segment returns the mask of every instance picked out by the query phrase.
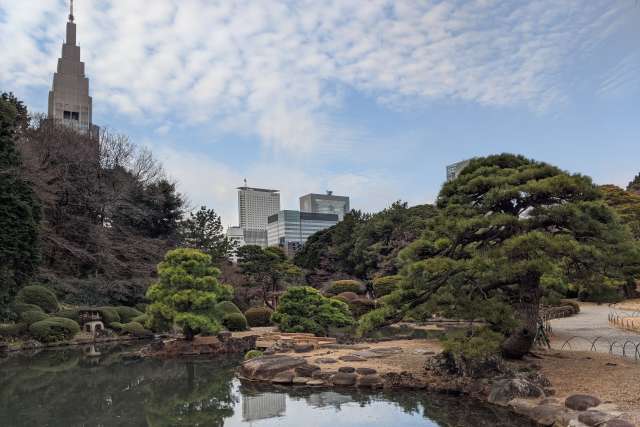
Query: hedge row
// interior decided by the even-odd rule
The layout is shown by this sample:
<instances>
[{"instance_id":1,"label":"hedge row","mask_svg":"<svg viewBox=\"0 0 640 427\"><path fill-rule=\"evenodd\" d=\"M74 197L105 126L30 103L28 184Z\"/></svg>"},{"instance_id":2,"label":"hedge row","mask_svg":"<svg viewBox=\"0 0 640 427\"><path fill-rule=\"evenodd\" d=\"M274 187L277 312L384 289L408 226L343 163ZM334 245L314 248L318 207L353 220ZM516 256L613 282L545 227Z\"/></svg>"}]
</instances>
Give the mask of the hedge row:
<instances>
[{"instance_id":1,"label":"hedge row","mask_svg":"<svg viewBox=\"0 0 640 427\"><path fill-rule=\"evenodd\" d=\"M50 317L48 318L34 323L29 327L29 331L38 341L45 342L51 342L67 340L71 338L81 330L78 323L70 319L59 317Z\"/></svg>"}]
</instances>

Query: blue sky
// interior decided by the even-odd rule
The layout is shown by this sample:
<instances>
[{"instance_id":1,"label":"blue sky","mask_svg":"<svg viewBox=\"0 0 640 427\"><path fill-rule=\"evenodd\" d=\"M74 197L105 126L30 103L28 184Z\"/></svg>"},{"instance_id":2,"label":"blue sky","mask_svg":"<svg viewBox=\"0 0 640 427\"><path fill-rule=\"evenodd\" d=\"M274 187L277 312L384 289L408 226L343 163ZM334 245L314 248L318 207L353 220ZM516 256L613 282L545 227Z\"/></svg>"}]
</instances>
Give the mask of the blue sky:
<instances>
[{"instance_id":1,"label":"blue sky","mask_svg":"<svg viewBox=\"0 0 640 427\"><path fill-rule=\"evenodd\" d=\"M94 100L94 122L130 136L137 144L149 146L195 207L203 203L218 210L227 226L237 221L235 188L247 177L249 185L281 189L283 208L296 208L299 195L328 190L351 196L353 207L375 212L399 198L413 204L434 200L445 177L445 165L466 158L500 152L519 153L594 177L595 182L625 185L640 169L640 2L636 0L539 0L535 1L389 0L276 1L134 0L76 0L76 14L79 41ZM13 91L26 101L32 111L46 112L47 95L64 35L67 7L63 0L0 0L0 89Z\"/></svg>"}]
</instances>

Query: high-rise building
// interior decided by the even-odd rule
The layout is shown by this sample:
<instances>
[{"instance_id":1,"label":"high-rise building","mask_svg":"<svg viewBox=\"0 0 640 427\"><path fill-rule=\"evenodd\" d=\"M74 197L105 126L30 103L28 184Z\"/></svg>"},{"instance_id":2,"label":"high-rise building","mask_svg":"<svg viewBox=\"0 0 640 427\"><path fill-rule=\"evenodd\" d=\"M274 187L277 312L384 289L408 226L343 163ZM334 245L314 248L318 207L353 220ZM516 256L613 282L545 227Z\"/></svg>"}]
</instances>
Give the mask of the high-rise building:
<instances>
[{"instance_id":1,"label":"high-rise building","mask_svg":"<svg viewBox=\"0 0 640 427\"><path fill-rule=\"evenodd\" d=\"M303 212L313 213L334 214L338 215L340 221L350 210L350 204L349 197L343 196L335 196L331 191L327 191L326 194L315 194L313 193L300 197L300 211Z\"/></svg>"},{"instance_id":2,"label":"high-rise building","mask_svg":"<svg viewBox=\"0 0 640 427\"><path fill-rule=\"evenodd\" d=\"M244 240L247 245L252 245L267 246L267 231L268 217L279 212L280 208L280 195L278 190L254 188L245 186L238 188L239 225L244 234Z\"/></svg>"},{"instance_id":3,"label":"high-rise building","mask_svg":"<svg viewBox=\"0 0 640 427\"><path fill-rule=\"evenodd\" d=\"M70 12L66 26L66 39L62 46L62 54L58 60L57 69L53 77L52 89L49 93L48 106L48 118L96 136L99 129L92 124L92 99L89 94L89 80L85 75L84 63L80 59L80 48L76 43L76 26L73 13L73 0L71 0Z\"/></svg>"},{"instance_id":4,"label":"high-rise building","mask_svg":"<svg viewBox=\"0 0 640 427\"><path fill-rule=\"evenodd\" d=\"M283 210L269 217L267 233L268 237L268 246L277 246L282 248L289 255L293 255L302 247L309 237L317 232L330 227L338 223L339 219L337 214L316 213L304 212L289 210Z\"/></svg>"},{"instance_id":5,"label":"high-rise building","mask_svg":"<svg viewBox=\"0 0 640 427\"><path fill-rule=\"evenodd\" d=\"M446 169L446 178L447 182L451 181L457 178L462 171L470 162L470 160L465 160L447 166Z\"/></svg>"}]
</instances>

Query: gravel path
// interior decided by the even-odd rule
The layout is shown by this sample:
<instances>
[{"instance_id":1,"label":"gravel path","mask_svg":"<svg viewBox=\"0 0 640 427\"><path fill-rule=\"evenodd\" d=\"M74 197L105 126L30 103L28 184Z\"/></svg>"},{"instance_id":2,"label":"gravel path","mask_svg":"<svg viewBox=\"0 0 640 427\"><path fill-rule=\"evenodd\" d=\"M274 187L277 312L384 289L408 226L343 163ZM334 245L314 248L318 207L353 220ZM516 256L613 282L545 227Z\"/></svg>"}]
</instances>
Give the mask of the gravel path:
<instances>
[{"instance_id":1,"label":"gravel path","mask_svg":"<svg viewBox=\"0 0 640 427\"><path fill-rule=\"evenodd\" d=\"M640 334L627 331L609 326L608 317L611 310L607 304L600 305L587 303L581 303L581 313L570 317L552 320L551 324L553 332L552 343L552 348L560 349L567 340L572 340L565 346L565 350L584 351L592 351L592 344L597 337L602 337L596 341L595 348L598 352L608 353L612 343L614 354L623 355L623 345L627 342L624 352L627 356L634 357L636 344L640 344Z\"/></svg>"}]
</instances>

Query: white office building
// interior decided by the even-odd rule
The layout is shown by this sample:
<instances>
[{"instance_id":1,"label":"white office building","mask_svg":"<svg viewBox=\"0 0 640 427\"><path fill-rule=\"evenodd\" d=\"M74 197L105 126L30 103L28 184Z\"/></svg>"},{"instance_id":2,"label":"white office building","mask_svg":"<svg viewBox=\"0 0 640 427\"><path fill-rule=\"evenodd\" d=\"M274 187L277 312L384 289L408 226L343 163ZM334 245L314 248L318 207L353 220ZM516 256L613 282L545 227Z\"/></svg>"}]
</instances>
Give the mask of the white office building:
<instances>
[{"instance_id":1,"label":"white office building","mask_svg":"<svg viewBox=\"0 0 640 427\"><path fill-rule=\"evenodd\" d=\"M310 193L299 198L301 212L313 213L334 214L338 215L340 222L350 210L350 202L349 197L333 195L332 191L327 191L326 194L320 194Z\"/></svg>"},{"instance_id":2,"label":"white office building","mask_svg":"<svg viewBox=\"0 0 640 427\"><path fill-rule=\"evenodd\" d=\"M268 245L281 247L287 254L292 255L300 249L311 235L337 224L339 220L338 215L334 214L316 213L303 212L290 210L283 210L269 217L267 231Z\"/></svg>"},{"instance_id":3,"label":"white office building","mask_svg":"<svg viewBox=\"0 0 640 427\"><path fill-rule=\"evenodd\" d=\"M278 190L255 188L245 186L238 188L239 227L243 233L244 243L248 245L258 245L263 247L267 245L267 231L268 217L279 212L280 208L280 194Z\"/></svg>"}]
</instances>

